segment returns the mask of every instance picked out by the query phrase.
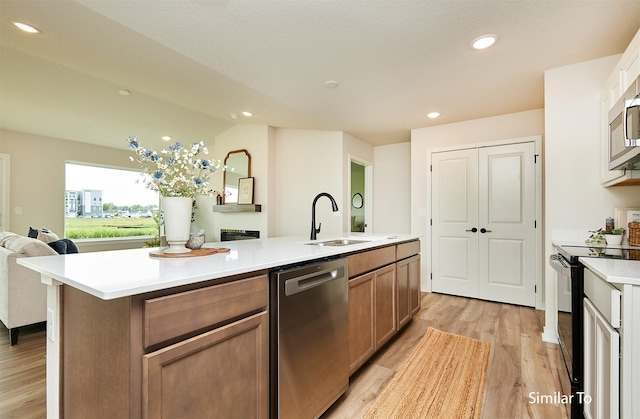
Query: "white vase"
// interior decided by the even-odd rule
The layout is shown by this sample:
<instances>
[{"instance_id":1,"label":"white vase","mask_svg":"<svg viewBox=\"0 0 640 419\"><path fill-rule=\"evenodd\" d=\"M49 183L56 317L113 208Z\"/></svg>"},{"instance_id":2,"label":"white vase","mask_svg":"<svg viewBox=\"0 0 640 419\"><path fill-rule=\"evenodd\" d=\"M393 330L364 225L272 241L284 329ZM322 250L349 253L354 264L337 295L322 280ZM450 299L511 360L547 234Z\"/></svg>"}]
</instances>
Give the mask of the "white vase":
<instances>
[{"instance_id":1,"label":"white vase","mask_svg":"<svg viewBox=\"0 0 640 419\"><path fill-rule=\"evenodd\" d=\"M191 249L186 248L185 245L189 239L190 233L192 210L192 198L186 197L162 197L164 216L164 227L166 239L169 246L163 253L189 253Z\"/></svg>"}]
</instances>

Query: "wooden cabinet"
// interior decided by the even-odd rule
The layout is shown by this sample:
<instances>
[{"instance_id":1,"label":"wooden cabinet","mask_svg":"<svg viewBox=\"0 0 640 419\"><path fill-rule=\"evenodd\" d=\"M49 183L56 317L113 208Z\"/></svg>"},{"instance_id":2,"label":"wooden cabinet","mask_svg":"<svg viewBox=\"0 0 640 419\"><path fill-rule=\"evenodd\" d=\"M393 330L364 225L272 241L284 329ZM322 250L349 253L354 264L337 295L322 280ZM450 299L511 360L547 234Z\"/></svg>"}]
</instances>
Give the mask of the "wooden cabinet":
<instances>
[{"instance_id":1,"label":"wooden cabinet","mask_svg":"<svg viewBox=\"0 0 640 419\"><path fill-rule=\"evenodd\" d=\"M397 331L396 318L396 282L395 267L393 264L380 269L375 272L375 334L376 350L386 343Z\"/></svg>"},{"instance_id":2,"label":"wooden cabinet","mask_svg":"<svg viewBox=\"0 0 640 419\"><path fill-rule=\"evenodd\" d=\"M398 261L396 265L397 277L397 319L398 329L401 328L410 321L415 314L419 311L420 307L420 256L416 255L409 258Z\"/></svg>"},{"instance_id":3,"label":"wooden cabinet","mask_svg":"<svg viewBox=\"0 0 640 419\"><path fill-rule=\"evenodd\" d=\"M420 258L419 254L420 250L420 242L416 240L409 242L398 244L396 248L397 304L397 318L398 330L408 323L412 318L420 309Z\"/></svg>"},{"instance_id":4,"label":"wooden cabinet","mask_svg":"<svg viewBox=\"0 0 640 419\"><path fill-rule=\"evenodd\" d=\"M418 312L420 308L420 244L419 239L407 242L350 255L348 259L349 269L349 352L350 375L362 365Z\"/></svg>"},{"instance_id":5,"label":"wooden cabinet","mask_svg":"<svg viewBox=\"0 0 640 419\"><path fill-rule=\"evenodd\" d=\"M395 295L396 286L395 279L395 267L393 263L385 267L349 280L349 363L350 374L359 368L372 355L394 335L397 329L396 324Z\"/></svg>"},{"instance_id":6,"label":"wooden cabinet","mask_svg":"<svg viewBox=\"0 0 640 419\"><path fill-rule=\"evenodd\" d=\"M376 351L374 330L375 326L375 273L369 273L356 278L349 281L349 300L348 311L349 333L349 372L351 374L365 362Z\"/></svg>"},{"instance_id":7,"label":"wooden cabinet","mask_svg":"<svg viewBox=\"0 0 640 419\"><path fill-rule=\"evenodd\" d=\"M122 418L195 417L268 417L269 354L268 275L264 274L227 278L227 282L214 281L113 300L102 300L68 286L63 287L62 370L63 417Z\"/></svg>"}]
</instances>

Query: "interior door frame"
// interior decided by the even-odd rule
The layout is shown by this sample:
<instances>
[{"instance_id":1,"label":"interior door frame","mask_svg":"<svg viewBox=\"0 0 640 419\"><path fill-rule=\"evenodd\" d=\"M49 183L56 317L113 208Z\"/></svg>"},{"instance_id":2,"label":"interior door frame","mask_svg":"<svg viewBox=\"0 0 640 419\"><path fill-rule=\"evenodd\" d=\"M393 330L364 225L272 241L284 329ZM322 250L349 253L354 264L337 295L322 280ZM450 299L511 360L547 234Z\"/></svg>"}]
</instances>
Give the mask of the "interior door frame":
<instances>
[{"instance_id":1,"label":"interior door frame","mask_svg":"<svg viewBox=\"0 0 640 419\"><path fill-rule=\"evenodd\" d=\"M431 194L432 184L432 157L434 153L467 149L488 147L533 142L534 146L534 155L536 159L535 170L535 217L536 223L535 242L535 283L536 287L535 304L535 309L544 309L544 278L545 266L543 254L543 233L544 229L543 202L543 181L542 135L475 143L463 144L452 146L427 149L427 180L426 203L428 228L426 230L425 241L428 247L426 254L426 271L430 274L426 277L431 279L432 267L432 235L431 220L433 219L432 210L433 199ZM428 280L422 290L432 292L432 281Z\"/></svg>"},{"instance_id":2,"label":"interior door frame","mask_svg":"<svg viewBox=\"0 0 640 419\"><path fill-rule=\"evenodd\" d=\"M365 210L365 224L364 235L373 232L373 210L372 206L373 200L373 163L358 158L350 154L348 156L348 180L347 184L348 194L347 193L348 198L345 202L345 207L348 208L346 220L348 227L345 231L350 231L351 217L351 199L352 195L351 186L351 163L355 163L364 167L364 189L365 195L363 203Z\"/></svg>"},{"instance_id":3,"label":"interior door frame","mask_svg":"<svg viewBox=\"0 0 640 419\"><path fill-rule=\"evenodd\" d=\"M10 231L10 178L10 155L6 154L0 153L0 231Z\"/></svg>"}]
</instances>

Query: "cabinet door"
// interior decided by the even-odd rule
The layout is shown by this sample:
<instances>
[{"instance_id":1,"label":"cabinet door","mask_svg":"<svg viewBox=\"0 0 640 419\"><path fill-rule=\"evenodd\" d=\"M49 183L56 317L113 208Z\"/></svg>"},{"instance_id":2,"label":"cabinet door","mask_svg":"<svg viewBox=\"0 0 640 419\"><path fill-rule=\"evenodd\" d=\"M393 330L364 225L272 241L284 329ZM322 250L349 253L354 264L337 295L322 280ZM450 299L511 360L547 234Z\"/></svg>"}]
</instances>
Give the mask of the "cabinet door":
<instances>
[{"instance_id":1,"label":"cabinet door","mask_svg":"<svg viewBox=\"0 0 640 419\"><path fill-rule=\"evenodd\" d=\"M143 418L162 418L245 417L259 418L268 416L268 313L262 312L222 327L143 356Z\"/></svg>"},{"instance_id":2,"label":"cabinet door","mask_svg":"<svg viewBox=\"0 0 640 419\"><path fill-rule=\"evenodd\" d=\"M396 265L397 297L397 326L400 330L411 318L410 298L409 269L409 259L400 260Z\"/></svg>"},{"instance_id":3,"label":"cabinet door","mask_svg":"<svg viewBox=\"0 0 640 419\"><path fill-rule=\"evenodd\" d=\"M374 282L375 273L369 273L353 279L349 281L349 314L348 318L349 326L349 371L351 375L354 372L374 353L375 349L374 328L375 314L374 310L375 292Z\"/></svg>"},{"instance_id":4,"label":"cabinet door","mask_svg":"<svg viewBox=\"0 0 640 419\"><path fill-rule=\"evenodd\" d=\"M420 308L420 255L414 256L397 262L396 269L397 293L397 327L399 331L404 325L410 321Z\"/></svg>"},{"instance_id":5,"label":"cabinet door","mask_svg":"<svg viewBox=\"0 0 640 419\"><path fill-rule=\"evenodd\" d=\"M393 264L375 271L375 332L376 350L389 340L395 333L397 329L396 324L396 287L395 264Z\"/></svg>"},{"instance_id":6,"label":"cabinet door","mask_svg":"<svg viewBox=\"0 0 640 419\"><path fill-rule=\"evenodd\" d=\"M591 397L590 401L584 404L584 414L586 418L619 418L619 333L613 329L607 320L586 297L584 303L584 361L585 377L584 394Z\"/></svg>"},{"instance_id":7,"label":"cabinet door","mask_svg":"<svg viewBox=\"0 0 640 419\"><path fill-rule=\"evenodd\" d=\"M596 372L597 368L596 361L595 324L595 312L592 306L585 299L583 320L584 326L584 334L583 338L584 344L583 364L584 372L584 393L592 397L596 394ZM584 415L586 419L591 419L595 418L595 403L583 403Z\"/></svg>"},{"instance_id":8,"label":"cabinet door","mask_svg":"<svg viewBox=\"0 0 640 419\"><path fill-rule=\"evenodd\" d=\"M409 295L409 306L412 318L420 309L421 307L421 294L420 287L421 283L420 270L420 256L416 255L408 259Z\"/></svg>"}]
</instances>

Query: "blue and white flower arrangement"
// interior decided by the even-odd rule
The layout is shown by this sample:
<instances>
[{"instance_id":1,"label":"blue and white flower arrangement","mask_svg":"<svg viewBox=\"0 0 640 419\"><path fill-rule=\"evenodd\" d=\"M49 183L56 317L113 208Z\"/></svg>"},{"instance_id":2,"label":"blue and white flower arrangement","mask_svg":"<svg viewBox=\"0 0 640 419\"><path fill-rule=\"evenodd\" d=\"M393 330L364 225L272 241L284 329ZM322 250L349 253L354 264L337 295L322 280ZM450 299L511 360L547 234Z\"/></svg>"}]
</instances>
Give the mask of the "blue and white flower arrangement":
<instances>
[{"instance_id":1,"label":"blue and white flower arrangement","mask_svg":"<svg viewBox=\"0 0 640 419\"><path fill-rule=\"evenodd\" d=\"M204 157L209 153L208 149L202 141L193 143L187 147L178 142L174 142L166 149L159 151L142 147L136 136L128 136L129 149L136 154L128 158L132 161L137 161L142 166L144 181L147 188L157 191L164 197L187 197L194 198L198 195L206 195L211 196L215 193L209 186L209 178L222 167L220 160L210 159Z\"/></svg>"}]
</instances>

